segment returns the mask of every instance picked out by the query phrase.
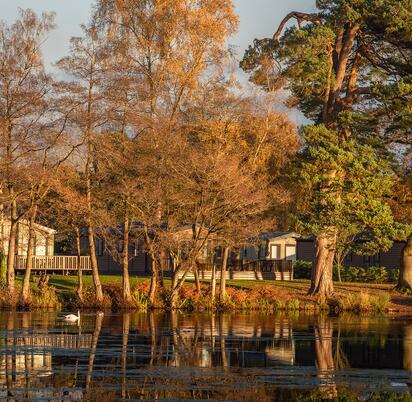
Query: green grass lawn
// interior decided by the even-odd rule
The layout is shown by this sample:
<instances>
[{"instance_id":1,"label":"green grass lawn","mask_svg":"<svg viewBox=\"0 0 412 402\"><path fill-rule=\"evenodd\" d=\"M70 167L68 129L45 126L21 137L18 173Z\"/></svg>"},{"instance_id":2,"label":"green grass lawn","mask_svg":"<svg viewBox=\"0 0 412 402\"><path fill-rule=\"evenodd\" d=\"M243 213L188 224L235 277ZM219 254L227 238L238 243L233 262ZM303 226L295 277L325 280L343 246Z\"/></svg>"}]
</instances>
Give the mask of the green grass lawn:
<instances>
[{"instance_id":1,"label":"green grass lawn","mask_svg":"<svg viewBox=\"0 0 412 402\"><path fill-rule=\"evenodd\" d=\"M49 284L53 286L60 291L65 291L74 290L77 285L77 276L72 276L54 275L49 278ZM100 277L102 285L122 285L122 276L101 275ZM93 287L93 279L91 275L83 275L83 282L85 287ZM144 281L148 279L147 277L130 277L130 282L132 287L139 283Z\"/></svg>"},{"instance_id":2,"label":"green grass lawn","mask_svg":"<svg viewBox=\"0 0 412 402\"><path fill-rule=\"evenodd\" d=\"M280 281L264 280L265 281L245 280L227 280L227 285L240 288L248 289L252 289L258 286L268 285L282 288L291 292L299 292L297 293L308 292L310 281L308 280ZM382 290L389 291L395 288L393 284L350 283L341 282L343 283L334 283L335 291L340 292L365 290L374 293ZM58 275L51 275L48 283L60 291L74 291L77 285L77 276L73 275L68 276ZM122 276L102 275L100 278L103 285L122 285ZM150 279L147 277L139 277L131 276L130 281L132 287L139 283ZM91 275L83 275L84 287L92 287L93 284ZM170 284L170 279L165 279L166 286ZM210 280L203 280L202 283L210 283ZM187 283L193 283L193 280L188 280ZM22 276L17 278L22 281Z\"/></svg>"},{"instance_id":3,"label":"green grass lawn","mask_svg":"<svg viewBox=\"0 0 412 402\"><path fill-rule=\"evenodd\" d=\"M336 298L350 294L356 294L363 293L377 296L383 291L388 293L390 297L391 307L401 311L412 312L412 297L401 294L396 291L394 284L351 283L347 282L337 283L335 281L334 286L335 291L334 294ZM279 281L267 280L262 281L248 280L227 280L227 286L242 289L252 289L257 287L268 286L279 290L278 297L288 299L298 299L302 303L316 303L316 298L308 295L310 280ZM77 285L77 276L50 275L49 280L49 284L55 288L62 296L70 293L74 293ZM122 285L122 276L102 275L100 277L102 285ZM149 280L149 277L141 277L131 276L130 280L132 288L139 283ZM93 288L93 279L91 275L83 275L84 288ZM170 286L170 279L164 279L165 286ZM187 284L194 286L194 280L188 280ZM210 283L210 280L203 280L202 283L206 285ZM16 278L21 283L22 275Z\"/></svg>"}]
</instances>

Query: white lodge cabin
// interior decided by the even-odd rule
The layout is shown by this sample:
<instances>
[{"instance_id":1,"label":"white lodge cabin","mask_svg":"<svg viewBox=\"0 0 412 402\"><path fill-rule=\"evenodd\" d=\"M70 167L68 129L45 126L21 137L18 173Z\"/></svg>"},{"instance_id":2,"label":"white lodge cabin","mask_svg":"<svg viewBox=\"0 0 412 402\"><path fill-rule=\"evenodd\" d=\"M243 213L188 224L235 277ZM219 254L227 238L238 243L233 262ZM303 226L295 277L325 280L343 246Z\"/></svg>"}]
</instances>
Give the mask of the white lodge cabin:
<instances>
[{"instance_id":1,"label":"white lodge cabin","mask_svg":"<svg viewBox=\"0 0 412 402\"><path fill-rule=\"evenodd\" d=\"M55 241L56 230L52 229L39 224L34 224L34 232L35 230L32 266L33 271L50 272L62 273L66 274L71 271L76 271L79 263L77 256L70 256L54 255ZM18 224L16 242L16 248L15 267L16 271L20 271L25 270L27 262L27 252L29 237L29 223L25 220L21 220ZM10 230L10 220L3 218L0 222L0 250L4 255L8 255L8 246ZM82 270L90 270L90 256L82 256L80 259L80 266Z\"/></svg>"},{"instance_id":2,"label":"white lodge cabin","mask_svg":"<svg viewBox=\"0 0 412 402\"><path fill-rule=\"evenodd\" d=\"M34 248L33 252L35 256L54 256L54 242L56 231L53 229L38 224L34 224L35 231ZM26 256L29 236L29 226L27 220L22 220L18 223L16 243L16 254L19 256ZM8 255L8 247L10 228L10 222L7 218L0 221L0 249L4 255Z\"/></svg>"},{"instance_id":3,"label":"white lodge cabin","mask_svg":"<svg viewBox=\"0 0 412 402\"><path fill-rule=\"evenodd\" d=\"M259 235L259 241L260 245L256 246L251 245L243 248L241 251L241 259L244 261L271 260L278 260L295 261L297 258L297 239L301 237L297 233L291 232L268 232Z\"/></svg>"}]
</instances>

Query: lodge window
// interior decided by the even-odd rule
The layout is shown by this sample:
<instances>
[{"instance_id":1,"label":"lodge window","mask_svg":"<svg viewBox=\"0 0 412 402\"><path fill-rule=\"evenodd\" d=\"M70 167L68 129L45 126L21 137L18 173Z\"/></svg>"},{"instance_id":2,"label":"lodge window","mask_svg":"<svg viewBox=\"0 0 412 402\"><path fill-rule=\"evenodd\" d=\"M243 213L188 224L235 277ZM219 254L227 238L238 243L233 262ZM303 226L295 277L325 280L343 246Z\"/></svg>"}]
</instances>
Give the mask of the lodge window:
<instances>
[{"instance_id":1,"label":"lodge window","mask_svg":"<svg viewBox=\"0 0 412 402\"><path fill-rule=\"evenodd\" d=\"M266 257L266 244L265 246L264 244L259 247L259 253L258 255L260 259Z\"/></svg>"},{"instance_id":2,"label":"lodge window","mask_svg":"<svg viewBox=\"0 0 412 402\"><path fill-rule=\"evenodd\" d=\"M270 258L276 260L280 259L280 245L271 245L270 248Z\"/></svg>"},{"instance_id":3,"label":"lodge window","mask_svg":"<svg viewBox=\"0 0 412 402\"><path fill-rule=\"evenodd\" d=\"M95 241L96 255L98 256L102 256L103 254L104 247L103 240L101 239L96 239Z\"/></svg>"}]
</instances>

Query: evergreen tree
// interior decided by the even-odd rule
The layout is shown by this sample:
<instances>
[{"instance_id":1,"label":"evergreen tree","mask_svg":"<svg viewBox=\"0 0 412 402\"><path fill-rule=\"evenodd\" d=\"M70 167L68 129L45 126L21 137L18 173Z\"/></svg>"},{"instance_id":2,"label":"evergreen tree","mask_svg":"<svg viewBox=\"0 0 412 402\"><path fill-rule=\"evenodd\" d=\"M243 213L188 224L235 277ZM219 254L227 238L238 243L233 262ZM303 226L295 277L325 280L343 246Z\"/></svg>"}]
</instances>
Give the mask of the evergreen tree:
<instances>
[{"instance_id":1,"label":"evergreen tree","mask_svg":"<svg viewBox=\"0 0 412 402\"><path fill-rule=\"evenodd\" d=\"M383 109L380 104L383 92L376 89L381 85L402 86L398 70L389 66L397 60L406 70L408 63L400 57L404 45L393 46L393 36L402 37L403 42L410 40L410 1L378 0L317 0L317 13L311 14L292 12L285 17L272 38L254 41L254 46L249 47L241 64L242 68L251 74L251 80L267 89L267 82L278 82L271 87L287 87L291 94L288 105L298 108L317 125L322 125L339 138L341 146L347 141L368 142L380 148L376 133L385 130L382 126ZM320 223L316 244L316 258L310 293L328 297L333 291L331 272L337 245L338 228L328 222L324 222L323 228ZM326 177L320 184L318 197L324 197L324 203L329 204L330 182L336 179L335 160L330 160L325 167ZM400 111L398 99L388 99L389 107L397 111L400 120L404 119L404 112ZM293 26L284 30L287 23L293 19L297 20L298 27ZM337 202L346 195L335 193ZM374 199L375 195L371 193L370 197Z\"/></svg>"}]
</instances>

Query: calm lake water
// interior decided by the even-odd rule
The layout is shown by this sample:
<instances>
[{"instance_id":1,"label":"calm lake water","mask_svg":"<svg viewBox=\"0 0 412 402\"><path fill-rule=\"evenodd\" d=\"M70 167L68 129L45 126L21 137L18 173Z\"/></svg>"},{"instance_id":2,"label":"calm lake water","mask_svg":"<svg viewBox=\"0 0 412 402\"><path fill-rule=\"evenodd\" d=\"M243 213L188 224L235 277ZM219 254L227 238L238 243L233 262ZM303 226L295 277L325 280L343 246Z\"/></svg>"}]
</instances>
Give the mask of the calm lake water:
<instances>
[{"instance_id":1,"label":"calm lake water","mask_svg":"<svg viewBox=\"0 0 412 402\"><path fill-rule=\"evenodd\" d=\"M64 323L58 313L20 313L0 312L0 400L96 400L101 401L124 400L224 400L267 401L319 400L348 395L349 400L368 400L372 394L381 394L381 400L393 400L409 393L412 386L412 318L359 317L350 315L334 318L325 316L242 314L227 315L154 313L107 314L103 317L84 313L80 325Z\"/></svg>"}]
</instances>

